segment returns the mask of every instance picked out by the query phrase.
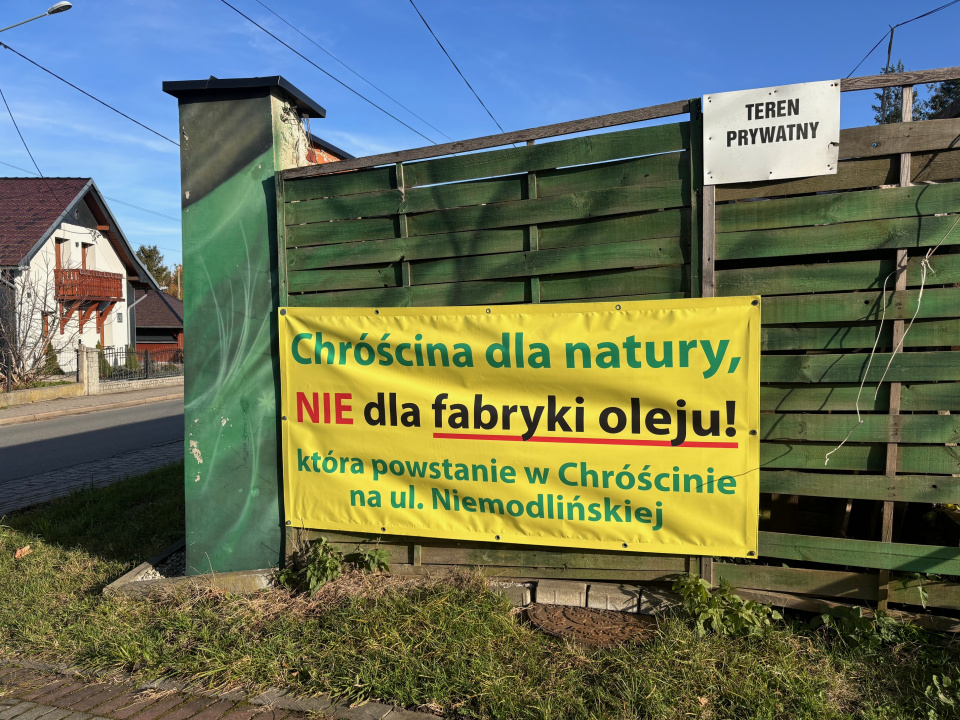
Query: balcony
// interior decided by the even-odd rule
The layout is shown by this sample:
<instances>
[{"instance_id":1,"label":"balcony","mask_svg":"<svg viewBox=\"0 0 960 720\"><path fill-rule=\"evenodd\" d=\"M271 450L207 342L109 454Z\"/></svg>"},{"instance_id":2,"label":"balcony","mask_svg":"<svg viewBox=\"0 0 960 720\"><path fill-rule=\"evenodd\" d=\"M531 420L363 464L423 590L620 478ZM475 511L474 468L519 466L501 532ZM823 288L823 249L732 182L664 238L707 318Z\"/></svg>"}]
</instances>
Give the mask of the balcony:
<instances>
[{"instance_id":1,"label":"balcony","mask_svg":"<svg viewBox=\"0 0 960 720\"><path fill-rule=\"evenodd\" d=\"M81 269L62 269L55 271L56 297L58 302L71 301L120 301L123 297L123 274Z\"/></svg>"}]
</instances>

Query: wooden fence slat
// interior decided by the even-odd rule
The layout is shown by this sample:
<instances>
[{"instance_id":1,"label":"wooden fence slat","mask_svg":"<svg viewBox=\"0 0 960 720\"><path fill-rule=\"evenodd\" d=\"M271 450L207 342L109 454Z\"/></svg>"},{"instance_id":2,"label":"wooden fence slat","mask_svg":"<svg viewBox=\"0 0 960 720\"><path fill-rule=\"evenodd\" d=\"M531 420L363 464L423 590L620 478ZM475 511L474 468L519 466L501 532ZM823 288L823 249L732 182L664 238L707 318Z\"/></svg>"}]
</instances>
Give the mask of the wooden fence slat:
<instances>
[{"instance_id":1,"label":"wooden fence slat","mask_svg":"<svg viewBox=\"0 0 960 720\"><path fill-rule=\"evenodd\" d=\"M773 557L789 560L799 560L828 563L833 565L893 570L904 572L938 573L955 575L960 573L960 548L831 538L760 532L760 557Z\"/></svg>"},{"instance_id":2,"label":"wooden fence slat","mask_svg":"<svg viewBox=\"0 0 960 720\"><path fill-rule=\"evenodd\" d=\"M543 549L536 547L502 549L494 547L459 548L436 545L423 545L422 564L440 564L518 566L530 568L552 567L559 568L590 569L594 568L636 570L655 570L680 573L685 571L686 563L683 557L674 555L585 552Z\"/></svg>"},{"instance_id":3,"label":"wooden fence slat","mask_svg":"<svg viewBox=\"0 0 960 720\"><path fill-rule=\"evenodd\" d=\"M407 165L407 180L410 187L550 169L681 150L689 145L689 123L683 122L601 134L521 147L414 162Z\"/></svg>"},{"instance_id":4,"label":"wooden fence slat","mask_svg":"<svg viewBox=\"0 0 960 720\"><path fill-rule=\"evenodd\" d=\"M960 317L960 294L950 288L926 288L918 313L917 306L920 291L914 290L882 293L876 292L814 294L805 296L785 296L765 298L763 306L763 321L768 324L775 324L879 321L882 313L881 294L886 308L886 320L911 319L915 315L919 319Z\"/></svg>"},{"instance_id":5,"label":"wooden fence slat","mask_svg":"<svg viewBox=\"0 0 960 720\"><path fill-rule=\"evenodd\" d=\"M913 580L893 580L888 588L889 602L916 605L922 605L919 589L922 586L928 597L925 606L931 608L960 609L960 583L955 583L926 579L921 581Z\"/></svg>"},{"instance_id":6,"label":"wooden fence slat","mask_svg":"<svg viewBox=\"0 0 960 720\"><path fill-rule=\"evenodd\" d=\"M299 295L290 295L289 302L290 307L426 307L447 305L458 306L485 304L514 304L524 302L526 297L526 280L512 280L451 283L420 286L325 292L309 292Z\"/></svg>"},{"instance_id":7,"label":"wooden fence slat","mask_svg":"<svg viewBox=\"0 0 960 720\"><path fill-rule=\"evenodd\" d=\"M532 276L559 273L582 272L629 267L651 267L684 263L684 255L677 242L661 242L656 240L633 243L620 243L583 248L575 254L562 249L541 249L535 252L510 253L495 255L483 255L421 262L417 264L415 284L424 284L510 277Z\"/></svg>"},{"instance_id":8,"label":"wooden fence slat","mask_svg":"<svg viewBox=\"0 0 960 720\"><path fill-rule=\"evenodd\" d=\"M820 414L807 413L799 414L761 414L761 439L769 440L841 441L855 425L856 429L851 438L858 442L915 443L951 443L960 442L960 416L934 415L907 415L894 417L890 415L861 415L862 424L858 425L856 415Z\"/></svg>"},{"instance_id":9,"label":"wooden fence slat","mask_svg":"<svg viewBox=\"0 0 960 720\"><path fill-rule=\"evenodd\" d=\"M869 349L874 346L878 329L876 323L867 325L837 325L826 327L802 326L797 327L781 326L765 326L761 328L761 351L831 350ZM904 347L943 347L960 346L960 319L916 321L904 341ZM892 327L886 324L881 330L878 350L892 350Z\"/></svg>"},{"instance_id":10,"label":"wooden fence slat","mask_svg":"<svg viewBox=\"0 0 960 720\"><path fill-rule=\"evenodd\" d=\"M674 265L663 267L614 271L591 274L577 274L573 276L560 275L542 278L540 284L541 302L550 302L585 298L620 297L629 294L656 294L689 291L689 279L685 265Z\"/></svg>"},{"instance_id":11,"label":"wooden fence slat","mask_svg":"<svg viewBox=\"0 0 960 720\"><path fill-rule=\"evenodd\" d=\"M538 179L538 197L548 197L569 194L589 189L610 188L624 186L643 185L647 186L671 182L688 180L689 170L684 151L615 161L608 163L539 171L537 175Z\"/></svg>"},{"instance_id":12,"label":"wooden fence slat","mask_svg":"<svg viewBox=\"0 0 960 720\"><path fill-rule=\"evenodd\" d=\"M289 203L285 205L285 222L287 226L300 225L307 223L325 223L338 220L352 220L364 218L384 217L397 214L403 200L403 195L397 188L384 191Z\"/></svg>"},{"instance_id":13,"label":"wooden fence slat","mask_svg":"<svg viewBox=\"0 0 960 720\"><path fill-rule=\"evenodd\" d=\"M925 384L912 382L903 386L901 390L901 410L913 412L926 411L941 411L945 410L960 411L960 382Z\"/></svg>"},{"instance_id":14,"label":"wooden fence slat","mask_svg":"<svg viewBox=\"0 0 960 720\"><path fill-rule=\"evenodd\" d=\"M639 186L584 192L567 195L434 211L410 217L411 235L423 235L512 226L586 219L600 216L684 206L689 204L688 187L680 181L651 187Z\"/></svg>"},{"instance_id":15,"label":"wooden fence slat","mask_svg":"<svg viewBox=\"0 0 960 720\"><path fill-rule=\"evenodd\" d=\"M840 161L837 174L811 177L725 185L717 187L717 200L723 202L733 200L808 194L841 190L864 189L897 183L899 176L899 160L897 155ZM960 176L960 150L932 150L914 153L911 179L914 184L951 180ZM848 130L841 130L841 149L844 135Z\"/></svg>"},{"instance_id":16,"label":"wooden fence slat","mask_svg":"<svg viewBox=\"0 0 960 720\"><path fill-rule=\"evenodd\" d=\"M891 258L853 262L823 263L804 265L786 265L758 268L722 270L717 272L717 286L723 295L739 295L758 294L766 296L805 293L832 292L846 290L881 290L885 278L895 269L895 259ZM935 280L937 284L960 283L960 255L937 256ZM914 257L908 260L905 287L920 287L923 257ZM888 290L894 289L892 279L887 285Z\"/></svg>"},{"instance_id":17,"label":"wooden fence slat","mask_svg":"<svg viewBox=\"0 0 960 720\"><path fill-rule=\"evenodd\" d=\"M726 260L821 254L826 250L834 253L901 248L934 247L943 240L943 247L960 244L960 233L954 232L947 235L957 216L934 217L928 216L921 218L905 218L876 221L851 222L832 225L727 233L718 236L717 260Z\"/></svg>"},{"instance_id":18,"label":"wooden fence slat","mask_svg":"<svg viewBox=\"0 0 960 720\"><path fill-rule=\"evenodd\" d=\"M286 226L286 248L291 248L312 245L332 244L367 240L394 239L397 233L396 218L372 218L335 222L315 223L300 225Z\"/></svg>"},{"instance_id":19,"label":"wooden fence slat","mask_svg":"<svg viewBox=\"0 0 960 720\"><path fill-rule=\"evenodd\" d=\"M882 125L861 127L849 130L841 135L840 153L843 158L876 156L953 148L957 147L960 134L960 119L945 119L910 123L901 122Z\"/></svg>"},{"instance_id":20,"label":"wooden fence slat","mask_svg":"<svg viewBox=\"0 0 960 720\"><path fill-rule=\"evenodd\" d=\"M401 264L391 264L386 266L340 268L331 270L308 270L289 272L288 277L288 292L293 293L391 287L403 284Z\"/></svg>"},{"instance_id":21,"label":"wooden fence slat","mask_svg":"<svg viewBox=\"0 0 960 720\"><path fill-rule=\"evenodd\" d=\"M688 207L620 216L604 217L584 221L564 222L539 226L539 245L541 249L565 247L570 248L588 247L593 245L659 238L689 238L690 222L690 212Z\"/></svg>"},{"instance_id":22,"label":"wooden fence slat","mask_svg":"<svg viewBox=\"0 0 960 720\"><path fill-rule=\"evenodd\" d=\"M960 206L960 184L946 184L863 190L850 192L766 200L758 202L721 205L717 207L717 226L720 233L830 224L879 219L922 216L953 212Z\"/></svg>"},{"instance_id":23,"label":"wooden fence slat","mask_svg":"<svg viewBox=\"0 0 960 720\"><path fill-rule=\"evenodd\" d=\"M761 410L787 412L832 411L853 412L858 394L860 394L860 412L887 411L889 399L889 386L885 383L875 394L876 386L867 385L861 394L858 384L838 385L775 385L763 384L761 388ZM917 412L947 410L960 410L960 382L942 383L911 383L902 387L901 396L901 408L905 411Z\"/></svg>"},{"instance_id":24,"label":"wooden fence slat","mask_svg":"<svg viewBox=\"0 0 960 720\"><path fill-rule=\"evenodd\" d=\"M898 475L895 479L885 475L845 474L783 470L762 470L760 474L761 493L772 493L820 497L851 498L870 500L931 503L960 503L960 478L937 475Z\"/></svg>"},{"instance_id":25,"label":"wooden fence slat","mask_svg":"<svg viewBox=\"0 0 960 720\"><path fill-rule=\"evenodd\" d=\"M830 457L829 466L824 461L826 453L836 448L837 443L785 442L761 442L761 469L823 470L855 470L875 474L884 472L886 468L886 446L882 444L857 444L854 437ZM957 448L934 445L921 446L901 446L900 472L910 474L940 474L947 475L960 473L960 453Z\"/></svg>"},{"instance_id":26,"label":"wooden fence slat","mask_svg":"<svg viewBox=\"0 0 960 720\"><path fill-rule=\"evenodd\" d=\"M874 600L876 596L876 577L872 574L832 570L801 569L758 565L744 565L728 563L715 563L714 568L718 578L728 580L734 587L866 600Z\"/></svg>"},{"instance_id":27,"label":"wooden fence slat","mask_svg":"<svg viewBox=\"0 0 960 720\"><path fill-rule=\"evenodd\" d=\"M592 296L588 296L558 300L553 300L550 302L558 304L592 302L599 302L608 303L638 301L659 300L668 300L689 298L689 293L685 291L667 293L633 294L629 295L603 296L596 297Z\"/></svg>"},{"instance_id":28,"label":"wooden fence slat","mask_svg":"<svg viewBox=\"0 0 960 720\"><path fill-rule=\"evenodd\" d=\"M867 386L861 394L858 384L836 385L809 385L803 386L794 384L784 385L762 384L760 390L760 411L801 412L854 411L858 395L860 395L860 408L862 412L886 410L888 399L888 389L886 385L880 387L875 400L874 395L875 386Z\"/></svg>"},{"instance_id":29,"label":"wooden fence slat","mask_svg":"<svg viewBox=\"0 0 960 720\"><path fill-rule=\"evenodd\" d=\"M860 383L870 359L868 353L842 354L768 355L763 358L761 370L761 382ZM954 352L924 352L896 353L885 377L885 382L953 380L957 378L957 356ZM880 382L890 358L891 353L876 353L866 378L867 383Z\"/></svg>"},{"instance_id":30,"label":"wooden fence slat","mask_svg":"<svg viewBox=\"0 0 960 720\"><path fill-rule=\"evenodd\" d=\"M386 167L365 169L297 180L284 180L284 198L287 203L310 199L381 191L396 188L393 165Z\"/></svg>"},{"instance_id":31,"label":"wooden fence slat","mask_svg":"<svg viewBox=\"0 0 960 720\"><path fill-rule=\"evenodd\" d=\"M522 228L509 228L430 236L406 238L396 238L294 248L287 250L288 267L292 270L344 267L382 263L436 259L474 255L519 252L525 249L524 232Z\"/></svg>"}]
</instances>

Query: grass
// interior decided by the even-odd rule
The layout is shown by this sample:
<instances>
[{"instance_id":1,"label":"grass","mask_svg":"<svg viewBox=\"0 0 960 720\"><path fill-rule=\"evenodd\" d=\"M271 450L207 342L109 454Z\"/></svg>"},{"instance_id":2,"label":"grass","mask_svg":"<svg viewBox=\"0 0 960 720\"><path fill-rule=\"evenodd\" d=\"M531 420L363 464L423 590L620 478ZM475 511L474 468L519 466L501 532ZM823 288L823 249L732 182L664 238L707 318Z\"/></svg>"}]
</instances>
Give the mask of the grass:
<instances>
[{"instance_id":1,"label":"grass","mask_svg":"<svg viewBox=\"0 0 960 720\"><path fill-rule=\"evenodd\" d=\"M27 389L33 389L66 385L73 384L74 381L65 379L63 380L48 381L37 380L16 384L11 389L11 391L15 391ZM4 384L0 388L0 392L6 392L6 388Z\"/></svg>"},{"instance_id":2,"label":"grass","mask_svg":"<svg viewBox=\"0 0 960 720\"><path fill-rule=\"evenodd\" d=\"M177 465L100 490L89 490L0 521L0 650L103 669L121 669L147 677L163 676L199 680L213 687L243 686L252 691L271 685L310 695L326 692L354 701L375 698L413 708L441 709L450 717L509 718L837 718L900 719L960 717L955 690L938 699L932 677L960 678L957 646L936 635L900 628L877 650L824 631L812 632L781 623L753 638L701 636L683 618L664 619L655 638L643 645L594 650L548 637L530 628L474 574L435 583L350 573L310 598L276 589L242 597L209 590L184 590L147 601L101 596L102 588L135 564L182 535L182 465ZM16 561L13 553L28 544L33 552Z\"/></svg>"}]
</instances>

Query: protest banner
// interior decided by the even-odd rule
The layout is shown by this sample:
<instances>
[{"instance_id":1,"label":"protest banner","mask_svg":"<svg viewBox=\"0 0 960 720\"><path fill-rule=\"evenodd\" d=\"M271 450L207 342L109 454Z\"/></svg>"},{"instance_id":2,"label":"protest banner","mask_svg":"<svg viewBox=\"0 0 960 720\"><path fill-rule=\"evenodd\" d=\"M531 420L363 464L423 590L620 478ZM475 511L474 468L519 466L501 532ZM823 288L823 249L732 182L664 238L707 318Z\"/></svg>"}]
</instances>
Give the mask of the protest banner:
<instances>
[{"instance_id":1,"label":"protest banner","mask_svg":"<svg viewBox=\"0 0 960 720\"><path fill-rule=\"evenodd\" d=\"M757 552L760 299L734 297L640 302L408 309L284 308L279 311L285 521L295 527L567 547L746 557Z\"/></svg>"}]
</instances>

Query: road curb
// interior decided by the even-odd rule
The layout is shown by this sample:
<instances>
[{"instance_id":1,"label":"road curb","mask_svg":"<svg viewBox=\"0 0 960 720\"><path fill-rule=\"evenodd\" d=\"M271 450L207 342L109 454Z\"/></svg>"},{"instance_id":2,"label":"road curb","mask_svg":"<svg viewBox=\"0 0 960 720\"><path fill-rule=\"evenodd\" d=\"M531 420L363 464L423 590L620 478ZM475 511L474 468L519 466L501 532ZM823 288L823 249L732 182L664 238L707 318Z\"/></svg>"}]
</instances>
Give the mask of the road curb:
<instances>
[{"instance_id":1,"label":"road curb","mask_svg":"<svg viewBox=\"0 0 960 720\"><path fill-rule=\"evenodd\" d=\"M6 418L0 418L0 426L20 424L66 416L84 414L106 410L116 409L183 398L183 392L124 401L45 412Z\"/></svg>"}]
</instances>

